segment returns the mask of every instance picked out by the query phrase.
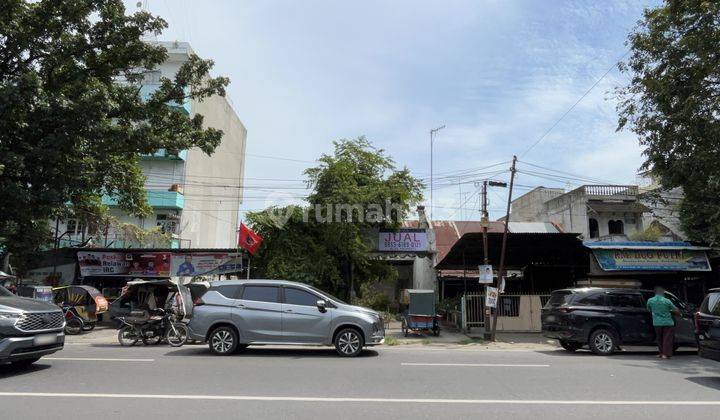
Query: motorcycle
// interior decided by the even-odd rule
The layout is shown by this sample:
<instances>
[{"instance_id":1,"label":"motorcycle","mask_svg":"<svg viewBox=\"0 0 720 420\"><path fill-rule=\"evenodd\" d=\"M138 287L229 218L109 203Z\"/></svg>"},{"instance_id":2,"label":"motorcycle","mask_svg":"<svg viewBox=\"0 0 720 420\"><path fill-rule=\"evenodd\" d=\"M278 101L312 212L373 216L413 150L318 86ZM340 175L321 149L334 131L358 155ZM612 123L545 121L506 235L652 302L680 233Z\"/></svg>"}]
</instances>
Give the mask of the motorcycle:
<instances>
[{"instance_id":1,"label":"motorcycle","mask_svg":"<svg viewBox=\"0 0 720 420\"><path fill-rule=\"evenodd\" d=\"M164 339L173 347L180 347L186 343L188 336L188 329L186 325L178 320L178 318L173 311L160 309L155 309L149 317L145 317L146 311L132 311L129 317L122 316L117 318L123 325L118 332L118 340L121 346L134 346L138 341L142 341L144 345L155 345L160 343Z\"/></svg>"}]
</instances>

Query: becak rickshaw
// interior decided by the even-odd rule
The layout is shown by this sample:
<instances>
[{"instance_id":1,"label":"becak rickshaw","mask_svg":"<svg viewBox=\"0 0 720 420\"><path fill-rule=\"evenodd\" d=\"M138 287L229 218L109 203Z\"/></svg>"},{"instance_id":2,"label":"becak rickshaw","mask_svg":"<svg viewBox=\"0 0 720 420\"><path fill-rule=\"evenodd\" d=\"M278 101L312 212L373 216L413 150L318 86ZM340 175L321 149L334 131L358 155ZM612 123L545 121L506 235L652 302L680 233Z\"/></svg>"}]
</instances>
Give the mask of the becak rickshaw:
<instances>
[{"instance_id":1,"label":"becak rickshaw","mask_svg":"<svg viewBox=\"0 0 720 420\"><path fill-rule=\"evenodd\" d=\"M109 304L104 296L94 287L83 285L72 285L53 288L53 295L54 303L61 307L65 314L66 324L65 333L71 335L78 334L82 331L90 331L95 328L98 319L97 315L108 311Z\"/></svg>"},{"instance_id":2,"label":"becak rickshaw","mask_svg":"<svg viewBox=\"0 0 720 420\"><path fill-rule=\"evenodd\" d=\"M435 306L435 290L409 289L402 290L401 304L404 309L402 312L403 317L401 327L402 333L407 337L410 332L431 332L436 336L440 335L439 317L436 313Z\"/></svg>"}]
</instances>

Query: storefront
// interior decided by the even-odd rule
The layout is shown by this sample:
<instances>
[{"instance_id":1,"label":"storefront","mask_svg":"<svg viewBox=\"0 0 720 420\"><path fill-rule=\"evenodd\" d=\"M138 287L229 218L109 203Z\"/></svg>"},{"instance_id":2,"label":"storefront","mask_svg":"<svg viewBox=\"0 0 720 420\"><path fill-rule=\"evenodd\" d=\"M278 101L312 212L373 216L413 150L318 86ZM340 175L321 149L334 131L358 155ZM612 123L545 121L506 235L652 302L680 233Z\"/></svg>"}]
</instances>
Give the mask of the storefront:
<instances>
[{"instance_id":1,"label":"storefront","mask_svg":"<svg viewBox=\"0 0 720 420\"><path fill-rule=\"evenodd\" d=\"M711 248L696 246L686 242L585 242L584 244L590 251L590 269L587 280L579 281L578 285L610 287L629 287L651 289L657 286L661 286L691 303L700 303L707 289L716 285L717 275L713 271L709 256Z\"/></svg>"},{"instance_id":2,"label":"storefront","mask_svg":"<svg viewBox=\"0 0 720 420\"><path fill-rule=\"evenodd\" d=\"M505 257L507 274L506 293L521 294L533 294L546 293L556 289L573 286L577 278L583 278L587 270L587 255L577 234L565 233L508 233ZM484 285L479 284L479 276L478 267L484 263L484 253L482 233L466 233L455 243L447 254L436 266L439 273L438 282L441 298L452 298L459 295L483 293ZM487 234L488 240L487 255L496 277L502 250L503 233L492 232Z\"/></svg>"},{"instance_id":3,"label":"storefront","mask_svg":"<svg viewBox=\"0 0 720 420\"><path fill-rule=\"evenodd\" d=\"M185 249L181 250L167 249L94 249L80 249L76 251L77 267L77 277L75 283L90 285L100 290L107 299L112 300L118 297L122 288L129 281L135 279L165 279L173 277L191 277L218 278L235 275L243 278L247 264L247 257L235 249Z\"/></svg>"}]
</instances>

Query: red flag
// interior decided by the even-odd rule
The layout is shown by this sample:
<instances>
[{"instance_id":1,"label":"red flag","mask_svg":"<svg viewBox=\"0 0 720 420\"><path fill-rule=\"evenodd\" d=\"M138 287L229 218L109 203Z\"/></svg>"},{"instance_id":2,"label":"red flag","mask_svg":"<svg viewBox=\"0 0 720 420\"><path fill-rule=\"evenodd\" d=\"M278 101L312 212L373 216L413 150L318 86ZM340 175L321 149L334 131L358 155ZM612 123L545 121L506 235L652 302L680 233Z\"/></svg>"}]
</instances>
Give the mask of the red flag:
<instances>
[{"instance_id":1,"label":"red flag","mask_svg":"<svg viewBox=\"0 0 720 420\"><path fill-rule=\"evenodd\" d=\"M259 247L263 239L260 235L250 229L245 225L241 223L238 240L238 246L248 251L249 253L254 255Z\"/></svg>"}]
</instances>

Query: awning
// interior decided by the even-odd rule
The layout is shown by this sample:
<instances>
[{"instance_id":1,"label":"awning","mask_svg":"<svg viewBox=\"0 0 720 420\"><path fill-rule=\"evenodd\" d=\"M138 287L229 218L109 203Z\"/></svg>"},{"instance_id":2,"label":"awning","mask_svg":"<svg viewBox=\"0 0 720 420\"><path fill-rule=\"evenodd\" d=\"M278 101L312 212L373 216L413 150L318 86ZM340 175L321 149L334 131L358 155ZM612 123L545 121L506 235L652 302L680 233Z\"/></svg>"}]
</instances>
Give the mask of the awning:
<instances>
[{"instance_id":1,"label":"awning","mask_svg":"<svg viewBox=\"0 0 720 420\"><path fill-rule=\"evenodd\" d=\"M711 270L707 252L711 248L694 246L686 242L585 242L584 245L591 250L598 265L603 271L657 271L662 272L673 271L706 272Z\"/></svg>"},{"instance_id":2,"label":"awning","mask_svg":"<svg viewBox=\"0 0 720 420\"><path fill-rule=\"evenodd\" d=\"M586 250L578 238L578 234L570 233L509 233L507 238L506 269L522 269L528 266L559 266L570 267L583 265L587 260ZM466 233L456 242L444 258L436 265L436 269L445 270L461 270L476 269L484 260L482 233ZM488 233L488 249L489 259L495 268L499 264L503 233Z\"/></svg>"}]
</instances>

